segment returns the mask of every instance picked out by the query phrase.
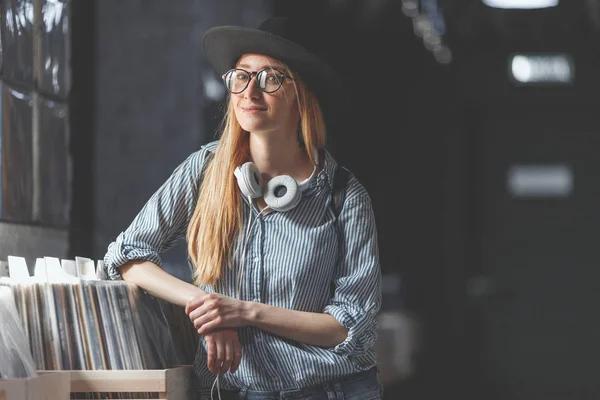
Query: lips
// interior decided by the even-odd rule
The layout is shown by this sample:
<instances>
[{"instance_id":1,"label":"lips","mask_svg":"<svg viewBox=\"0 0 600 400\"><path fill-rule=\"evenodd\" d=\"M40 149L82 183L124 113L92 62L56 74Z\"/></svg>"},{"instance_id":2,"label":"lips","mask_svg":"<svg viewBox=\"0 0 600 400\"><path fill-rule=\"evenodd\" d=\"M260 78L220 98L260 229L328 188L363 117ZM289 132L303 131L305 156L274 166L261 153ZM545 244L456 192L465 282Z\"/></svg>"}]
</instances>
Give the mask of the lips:
<instances>
[{"instance_id":1,"label":"lips","mask_svg":"<svg viewBox=\"0 0 600 400\"><path fill-rule=\"evenodd\" d=\"M266 108L262 107L253 106L249 106L247 107L239 107L244 111L248 112L259 111L266 111Z\"/></svg>"}]
</instances>

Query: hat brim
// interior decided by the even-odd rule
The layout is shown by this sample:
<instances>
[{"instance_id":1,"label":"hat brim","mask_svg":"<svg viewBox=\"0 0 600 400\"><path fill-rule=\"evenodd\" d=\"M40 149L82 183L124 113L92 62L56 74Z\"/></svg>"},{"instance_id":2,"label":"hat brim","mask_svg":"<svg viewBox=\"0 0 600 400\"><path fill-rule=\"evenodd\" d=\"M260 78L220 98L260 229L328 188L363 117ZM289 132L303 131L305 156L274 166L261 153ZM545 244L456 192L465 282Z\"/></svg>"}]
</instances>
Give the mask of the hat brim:
<instances>
[{"instance_id":1,"label":"hat brim","mask_svg":"<svg viewBox=\"0 0 600 400\"><path fill-rule=\"evenodd\" d=\"M322 107L328 108L335 94L343 89L341 80L328 64L319 57L305 48L280 36L262 30L235 26L219 26L208 30L204 35L203 44L205 54L211 64L218 74L222 75L234 66L241 56L245 54L261 54L274 58L283 62L299 75L316 94Z\"/></svg>"}]
</instances>

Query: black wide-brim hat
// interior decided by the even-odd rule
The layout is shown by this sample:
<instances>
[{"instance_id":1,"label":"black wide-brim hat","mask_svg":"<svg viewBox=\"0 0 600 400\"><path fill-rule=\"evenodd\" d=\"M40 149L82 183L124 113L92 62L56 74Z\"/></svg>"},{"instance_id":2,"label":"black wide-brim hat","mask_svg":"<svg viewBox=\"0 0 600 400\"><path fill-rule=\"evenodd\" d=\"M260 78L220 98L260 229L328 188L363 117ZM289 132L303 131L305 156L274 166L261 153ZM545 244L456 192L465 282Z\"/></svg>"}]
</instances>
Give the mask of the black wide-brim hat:
<instances>
[{"instance_id":1,"label":"black wide-brim hat","mask_svg":"<svg viewBox=\"0 0 600 400\"><path fill-rule=\"evenodd\" d=\"M324 113L326 121L330 125L335 102L343 98L344 87L340 78L334 71L328 62L314 52L309 50L310 32L310 26L307 26L306 21L302 24L288 17L273 17L265 21L256 29L238 26L219 26L207 30L203 38L204 51L210 63L220 76L235 66L240 57L245 54L260 54L268 56L283 62L300 75L301 79L315 92Z\"/></svg>"}]
</instances>

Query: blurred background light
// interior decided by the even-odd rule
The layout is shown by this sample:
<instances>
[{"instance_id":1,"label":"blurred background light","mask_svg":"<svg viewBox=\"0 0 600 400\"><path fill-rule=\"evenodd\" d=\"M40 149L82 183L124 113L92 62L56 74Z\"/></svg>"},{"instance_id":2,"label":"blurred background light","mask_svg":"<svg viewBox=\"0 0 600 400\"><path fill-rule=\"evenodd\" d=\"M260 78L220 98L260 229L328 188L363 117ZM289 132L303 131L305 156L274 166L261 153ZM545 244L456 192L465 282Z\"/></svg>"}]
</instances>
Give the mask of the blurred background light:
<instances>
[{"instance_id":1,"label":"blurred background light","mask_svg":"<svg viewBox=\"0 0 600 400\"><path fill-rule=\"evenodd\" d=\"M558 5L558 0L482 0L484 4L490 7L496 8L511 9L533 9L554 7Z\"/></svg>"},{"instance_id":2,"label":"blurred background light","mask_svg":"<svg viewBox=\"0 0 600 400\"><path fill-rule=\"evenodd\" d=\"M566 197L570 195L573 189L573 173L571 168L567 165L513 165L508 172L508 189L512 196L517 197Z\"/></svg>"},{"instance_id":3,"label":"blurred background light","mask_svg":"<svg viewBox=\"0 0 600 400\"><path fill-rule=\"evenodd\" d=\"M574 64L571 58L566 55L525 55L521 54L512 56L510 63L510 70L513 78L520 83L572 83L574 76Z\"/></svg>"}]
</instances>

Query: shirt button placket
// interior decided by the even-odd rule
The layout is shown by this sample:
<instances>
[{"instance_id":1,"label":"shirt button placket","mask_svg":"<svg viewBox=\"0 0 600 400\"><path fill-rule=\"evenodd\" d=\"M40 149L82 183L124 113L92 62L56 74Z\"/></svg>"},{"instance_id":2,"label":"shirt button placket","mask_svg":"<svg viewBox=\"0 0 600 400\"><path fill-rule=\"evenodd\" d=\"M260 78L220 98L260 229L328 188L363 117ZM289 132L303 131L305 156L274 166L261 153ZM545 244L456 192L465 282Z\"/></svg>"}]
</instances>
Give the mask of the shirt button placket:
<instances>
[{"instance_id":1,"label":"shirt button placket","mask_svg":"<svg viewBox=\"0 0 600 400\"><path fill-rule=\"evenodd\" d=\"M253 242L253 252L252 279L252 290L251 297L252 301L257 302L261 301L260 295L261 277L262 276L261 269L261 260L260 256L261 244L263 232L263 221L261 217L257 223L257 229L255 239Z\"/></svg>"}]
</instances>

